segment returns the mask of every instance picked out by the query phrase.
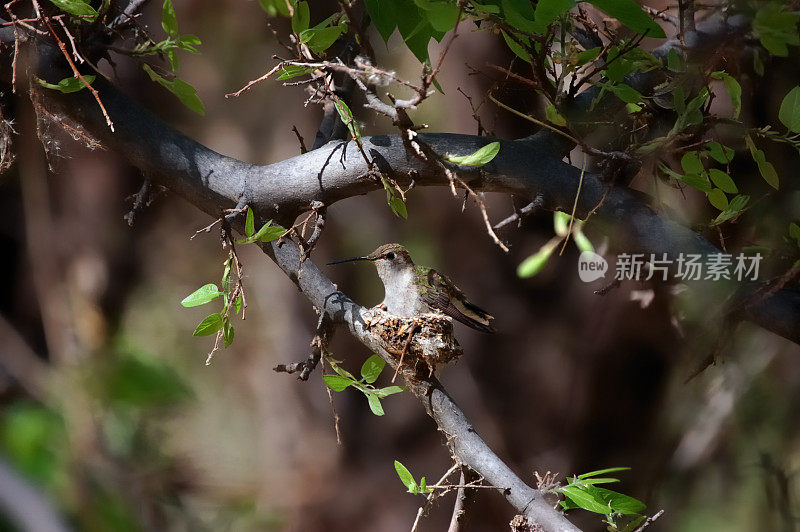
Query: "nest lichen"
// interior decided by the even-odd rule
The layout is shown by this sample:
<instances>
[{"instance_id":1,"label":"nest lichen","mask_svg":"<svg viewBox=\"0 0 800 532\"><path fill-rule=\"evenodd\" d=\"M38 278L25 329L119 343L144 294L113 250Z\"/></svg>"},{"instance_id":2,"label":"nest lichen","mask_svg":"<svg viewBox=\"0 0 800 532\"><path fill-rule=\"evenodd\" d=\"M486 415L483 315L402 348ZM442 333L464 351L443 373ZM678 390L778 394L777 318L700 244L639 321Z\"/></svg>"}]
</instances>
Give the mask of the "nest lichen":
<instances>
[{"instance_id":1,"label":"nest lichen","mask_svg":"<svg viewBox=\"0 0 800 532\"><path fill-rule=\"evenodd\" d=\"M450 362L461 356L462 350L453 334L453 321L448 317L440 314L428 313L410 317L396 316L376 307L365 311L362 315L365 327L380 343L382 347L400 363L402 358L401 373L412 372L417 375L431 375L438 365Z\"/></svg>"}]
</instances>

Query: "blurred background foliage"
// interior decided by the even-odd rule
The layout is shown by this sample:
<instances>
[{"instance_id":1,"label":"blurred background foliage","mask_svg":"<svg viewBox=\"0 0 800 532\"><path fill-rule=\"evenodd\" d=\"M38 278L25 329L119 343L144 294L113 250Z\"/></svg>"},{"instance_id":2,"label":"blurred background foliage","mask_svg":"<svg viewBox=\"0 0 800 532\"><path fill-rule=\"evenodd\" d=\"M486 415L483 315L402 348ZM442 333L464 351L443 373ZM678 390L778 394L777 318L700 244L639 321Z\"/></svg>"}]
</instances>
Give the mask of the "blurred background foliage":
<instances>
[{"instance_id":1,"label":"blurred background foliage","mask_svg":"<svg viewBox=\"0 0 800 532\"><path fill-rule=\"evenodd\" d=\"M200 285L217 281L225 255L215 232L188 239L210 220L177 197L161 196L129 229L122 218L142 178L109 151L87 150L56 134L59 151L49 171L36 137L18 137L18 163L0 179L0 244L4 250L0 309L0 458L41 489L76 530L401 530L409 528L421 499L407 495L392 466L397 458L418 475L435 479L451 465L443 440L415 400L404 393L384 400L387 416L374 417L362 395L350 389L334 396L343 442L337 446L330 403L318 370L306 384L272 371L273 365L304 360L317 318L289 280L256 249L242 249L249 306L234 345L204 365L210 339L190 337L204 311L182 309L178 302ZM330 208L328 227L312 258L318 262L360 255L385 242L404 242L418 262L444 270L478 303L494 313L500 333L491 337L456 326L466 356L441 372L444 383L491 446L529 483L535 471L571 474L609 466L632 466L620 489L646 502L650 511L667 510L653 530L797 530L800 513L797 472L800 467L800 369L797 346L746 323L735 330L720 362L686 381L708 352L695 341L704 330L676 326L671 297L665 288L628 283L600 298L576 276L577 250L571 245L532 280L516 278L517 265L552 237L552 215L536 215L503 235L513 247L506 256L486 236L479 211L442 189L424 189L409 194L407 222L396 218L386 206L383 191L344 201ZM299 88L264 82L236 100L223 96L264 73L279 50L257 2L176 2L182 31L202 37L202 54L181 57L181 77L196 86L207 111L202 119L178 104L128 61L103 66L130 93L183 131L221 153L255 163L278 161L299 153L294 124L310 144L321 116ZM495 35L465 32L454 44L439 80L444 89L414 115L437 131L474 133L477 125L459 88L478 102L499 77L486 64L508 65L513 56ZM795 60L774 61L762 80L745 80L745 112L768 121L800 70ZM380 283L369 265L331 266L329 273L355 301L372 306L382 298ZM769 205L784 218L800 217L796 151L778 146L768 152L786 184L779 201ZM471 530L501 530L513 514L502 497L481 492L471 515ZM413 80L420 65L395 34L385 48L374 34L379 64ZM477 110L486 129L503 139L527 135L531 125L486 103ZM337 335L332 350L354 372L369 354L346 334ZM543 114L543 105L524 86L505 84L499 93L520 110ZM709 211L705 201L670 190L661 199L698 218ZM421 529L442 530L450 518L450 498L432 508ZM356 110L364 135L394 131L388 121ZM487 194L490 215L497 221L511 213L511 199ZM23 121L33 121L31 108L6 91L3 97ZM315 17L336 9L333 2L314 2ZM594 516L576 516L579 527L601 528ZM731 231L743 241L753 239L751 224ZM147 9L149 26L159 28L160 12ZM633 185L649 192L650 180L645 171ZM584 229L596 245L604 242L589 222ZM640 292L653 289L653 301L644 305ZM769 233L768 213L757 229ZM272 20L277 29L286 30L287 20Z\"/></svg>"}]
</instances>

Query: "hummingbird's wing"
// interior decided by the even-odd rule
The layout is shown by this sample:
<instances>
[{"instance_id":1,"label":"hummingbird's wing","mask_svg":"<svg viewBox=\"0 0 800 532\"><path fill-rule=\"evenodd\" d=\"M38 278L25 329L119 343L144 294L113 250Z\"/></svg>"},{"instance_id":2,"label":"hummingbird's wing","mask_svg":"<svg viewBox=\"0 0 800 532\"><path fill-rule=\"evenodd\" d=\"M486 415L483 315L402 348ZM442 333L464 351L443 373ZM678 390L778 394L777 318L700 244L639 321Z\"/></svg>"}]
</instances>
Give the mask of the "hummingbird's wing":
<instances>
[{"instance_id":1,"label":"hummingbird's wing","mask_svg":"<svg viewBox=\"0 0 800 532\"><path fill-rule=\"evenodd\" d=\"M422 298L428 306L445 314L461 322L474 329L484 332L496 332L491 324L492 316L466 299L460 289L454 285L450 279L433 269L429 269L427 276L428 285L427 289L420 290Z\"/></svg>"}]
</instances>

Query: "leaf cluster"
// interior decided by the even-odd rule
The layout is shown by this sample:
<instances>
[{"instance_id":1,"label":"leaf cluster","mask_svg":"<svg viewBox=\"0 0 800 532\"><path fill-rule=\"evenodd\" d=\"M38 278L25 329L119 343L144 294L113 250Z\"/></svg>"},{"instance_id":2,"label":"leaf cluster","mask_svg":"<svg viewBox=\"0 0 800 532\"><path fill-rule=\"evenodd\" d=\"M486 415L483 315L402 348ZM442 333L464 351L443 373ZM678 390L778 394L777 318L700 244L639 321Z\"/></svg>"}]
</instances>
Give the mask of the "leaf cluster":
<instances>
[{"instance_id":1,"label":"leaf cluster","mask_svg":"<svg viewBox=\"0 0 800 532\"><path fill-rule=\"evenodd\" d=\"M360 370L361 378L357 379L349 372L340 366L336 361L327 359L336 374L329 374L323 375L324 382L333 391L340 392L350 387L359 390L366 396L371 411L378 416L384 416L384 411L380 400L390 395L402 392L406 388L401 386L390 386L382 388L377 388L373 385L386 365L385 361L377 355L371 355L363 364Z\"/></svg>"}]
</instances>

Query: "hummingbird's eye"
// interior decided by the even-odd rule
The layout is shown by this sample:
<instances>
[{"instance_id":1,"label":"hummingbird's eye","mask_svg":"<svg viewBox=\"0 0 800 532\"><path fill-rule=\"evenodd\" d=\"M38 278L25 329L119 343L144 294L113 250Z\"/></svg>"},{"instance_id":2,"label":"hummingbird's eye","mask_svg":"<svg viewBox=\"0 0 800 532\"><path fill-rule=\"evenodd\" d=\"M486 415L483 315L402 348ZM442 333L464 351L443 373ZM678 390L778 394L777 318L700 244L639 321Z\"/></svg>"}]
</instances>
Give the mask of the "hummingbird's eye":
<instances>
[{"instance_id":1,"label":"hummingbird's eye","mask_svg":"<svg viewBox=\"0 0 800 532\"><path fill-rule=\"evenodd\" d=\"M394 252L390 252L385 255L386 260L387 259L390 260L394 260L396 256Z\"/></svg>"}]
</instances>

